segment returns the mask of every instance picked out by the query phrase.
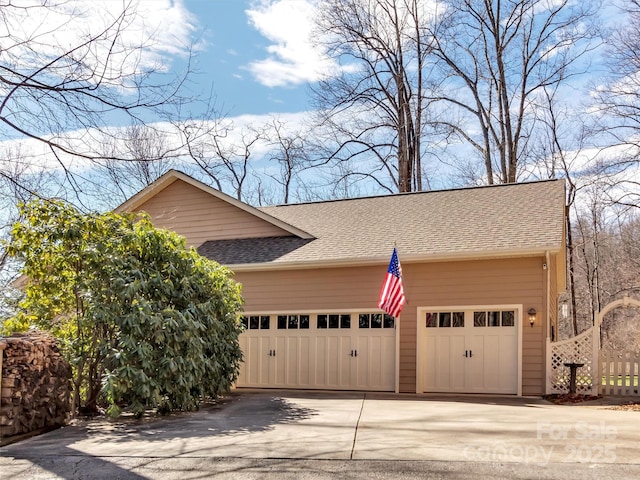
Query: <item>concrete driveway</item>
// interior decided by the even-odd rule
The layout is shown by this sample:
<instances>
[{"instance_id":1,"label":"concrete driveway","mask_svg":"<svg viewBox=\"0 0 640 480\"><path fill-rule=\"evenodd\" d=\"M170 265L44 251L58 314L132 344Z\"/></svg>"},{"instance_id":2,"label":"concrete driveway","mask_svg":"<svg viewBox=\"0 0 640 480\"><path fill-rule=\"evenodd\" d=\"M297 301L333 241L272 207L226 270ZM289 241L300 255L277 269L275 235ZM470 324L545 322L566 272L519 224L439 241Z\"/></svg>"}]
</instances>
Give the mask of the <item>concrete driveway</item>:
<instances>
[{"instance_id":1,"label":"concrete driveway","mask_svg":"<svg viewBox=\"0 0 640 480\"><path fill-rule=\"evenodd\" d=\"M108 466L121 459L130 466L119 471L121 478L148 478L144 476L127 477L143 459L154 459L167 465L167 472L179 465L192 465L197 459L209 461L228 459L253 465L258 460L342 461L344 465L353 464L352 460L383 462L431 462L444 465L472 465L490 472L497 465L506 465L524 473L533 467L543 470L560 464L560 471L576 472L575 464L603 479L609 473L615 478L623 478L620 472L632 472L628 478L640 478L640 412L610 410L600 406L556 406L538 398L428 396L424 397L367 393L279 391L243 391L234 393L218 405L193 413L162 419L87 422L57 430L1 449L0 471L15 478L98 478L92 475L74 477L63 473L63 463L73 464L75 471L87 459L101 459L99 465ZM163 475L153 478L186 478L183 471L179 476Z\"/></svg>"}]
</instances>

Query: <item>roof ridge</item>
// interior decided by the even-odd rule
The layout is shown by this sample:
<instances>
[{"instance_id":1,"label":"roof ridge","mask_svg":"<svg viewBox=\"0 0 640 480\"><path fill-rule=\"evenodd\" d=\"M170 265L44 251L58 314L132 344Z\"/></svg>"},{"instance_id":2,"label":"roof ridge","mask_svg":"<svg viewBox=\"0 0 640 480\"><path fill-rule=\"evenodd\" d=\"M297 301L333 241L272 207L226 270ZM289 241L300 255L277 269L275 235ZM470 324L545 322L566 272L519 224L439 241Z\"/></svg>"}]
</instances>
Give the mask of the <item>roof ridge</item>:
<instances>
[{"instance_id":1,"label":"roof ridge","mask_svg":"<svg viewBox=\"0 0 640 480\"><path fill-rule=\"evenodd\" d=\"M546 179L523 182L505 183L501 183L489 185L474 185L450 188L446 189L427 190L408 192L404 192L376 195L368 195L359 197L355 197L336 199L320 200L292 203L277 204L255 207L260 210L271 208L321 204L363 200L378 199L403 196L415 196L419 195L471 190L482 189L500 188L505 187L518 187L543 183L557 182L561 181L564 182L565 178L553 178L551 179Z\"/></svg>"}]
</instances>

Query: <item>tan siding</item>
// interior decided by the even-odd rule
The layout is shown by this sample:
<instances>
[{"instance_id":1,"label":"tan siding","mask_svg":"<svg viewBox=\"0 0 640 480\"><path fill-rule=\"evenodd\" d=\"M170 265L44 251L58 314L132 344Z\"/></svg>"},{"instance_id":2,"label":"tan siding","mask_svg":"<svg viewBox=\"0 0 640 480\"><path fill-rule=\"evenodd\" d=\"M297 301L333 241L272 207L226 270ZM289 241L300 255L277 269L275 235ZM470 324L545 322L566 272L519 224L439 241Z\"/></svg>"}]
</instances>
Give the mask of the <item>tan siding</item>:
<instances>
[{"instance_id":1,"label":"tan siding","mask_svg":"<svg viewBox=\"0 0 640 480\"><path fill-rule=\"evenodd\" d=\"M424 264L403 264L404 283L409 305L405 307L400 320L400 392L416 392L416 316L418 307L506 304L522 304L525 313L532 306L539 312L535 327L531 328L527 319L523 317L523 395L539 395L543 393L544 366L543 347L545 317L544 310L544 274L542 258L522 258L524 259L473 261ZM376 307L379 291L384 275L384 266L369 267L279 271L241 272L235 276L243 285L246 311L306 311L352 309L371 309Z\"/></svg>"},{"instance_id":2,"label":"tan siding","mask_svg":"<svg viewBox=\"0 0 640 480\"><path fill-rule=\"evenodd\" d=\"M156 226L173 230L186 237L189 246L198 246L208 240L230 239L277 236L286 236L291 234L259 218L180 180L176 181L141 205L136 211L144 211L150 214Z\"/></svg>"}]
</instances>

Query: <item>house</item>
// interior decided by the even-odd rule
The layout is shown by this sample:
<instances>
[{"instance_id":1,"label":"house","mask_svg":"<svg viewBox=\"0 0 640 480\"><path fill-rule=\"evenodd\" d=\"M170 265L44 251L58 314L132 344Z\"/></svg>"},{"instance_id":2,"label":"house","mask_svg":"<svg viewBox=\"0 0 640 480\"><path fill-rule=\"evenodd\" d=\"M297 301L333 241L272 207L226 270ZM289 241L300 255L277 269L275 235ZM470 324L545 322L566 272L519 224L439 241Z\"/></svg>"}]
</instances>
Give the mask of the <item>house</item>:
<instances>
[{"instance_id":1,"label":"house","mask_svg":"<svg viewBox=\"0 0 640 480\"><path fill-rule=\"evenodd\" d=\"M547 339L557 332L557 295L565 289L565 186L562 180L424 192L254 208L178 172L172 170L120 206L117 211L148 211L155 225L179 232L203 255L230 267L243 287L246 331L240 337L245 358L237 386L313 389L544 395ZM399 251L407 304L398 319L383 315L376 305L394 245Z\"/></svg>"}]
</instances>

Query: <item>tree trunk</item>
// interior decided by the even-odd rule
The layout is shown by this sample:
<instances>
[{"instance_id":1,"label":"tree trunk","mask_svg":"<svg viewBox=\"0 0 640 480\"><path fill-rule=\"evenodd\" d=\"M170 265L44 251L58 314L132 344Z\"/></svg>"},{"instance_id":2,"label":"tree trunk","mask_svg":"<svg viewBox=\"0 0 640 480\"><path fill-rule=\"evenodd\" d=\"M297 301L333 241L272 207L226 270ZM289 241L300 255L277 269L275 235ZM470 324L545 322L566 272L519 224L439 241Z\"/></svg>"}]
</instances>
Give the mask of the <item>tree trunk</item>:
<instances>
[{"instance_id":1,"label":"tree trunk","mask_svg":"<svg viewBox=\"0 0 640 480\"><path fill-rule=\"evenodd\" d=\"M571 312L573 332L574 337L578 335L577 313L576 309L575 286L575 265L574 250L571 219L569 206L567 206L565 211L567 234L567 246L569 269L569 286L570 290Z\"/></svg>"}]
</instances>

